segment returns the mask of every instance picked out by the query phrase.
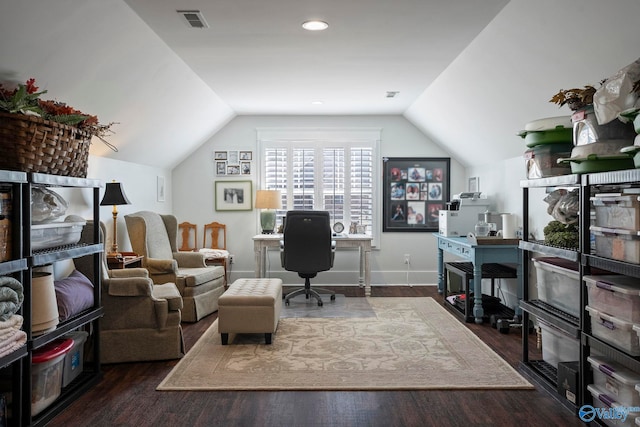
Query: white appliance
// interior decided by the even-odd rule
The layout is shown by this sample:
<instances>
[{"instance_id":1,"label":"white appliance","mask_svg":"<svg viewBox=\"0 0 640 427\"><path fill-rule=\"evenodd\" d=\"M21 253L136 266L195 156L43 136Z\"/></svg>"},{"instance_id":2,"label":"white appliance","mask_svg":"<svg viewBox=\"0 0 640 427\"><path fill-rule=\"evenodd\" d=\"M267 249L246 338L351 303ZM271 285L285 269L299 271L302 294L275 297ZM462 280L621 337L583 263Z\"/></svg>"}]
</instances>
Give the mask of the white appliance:
<instances>
[{"instance_id":1,"label":"white appliance","mask_svg":"<svg viewBox=\"0 0 640 427\"><path fill-rule=\"evenodd\" d=\"M439 234L448 237L460 237L467 236L468 232L475 232L475 226L480 220L484 220L484 213L490 210L490 201L480 193L472 192L474 193L462 193L453 196L452 202L448 203L449 207L456 210L443 210L439 211Z\"/></svg>"}]
</instances>

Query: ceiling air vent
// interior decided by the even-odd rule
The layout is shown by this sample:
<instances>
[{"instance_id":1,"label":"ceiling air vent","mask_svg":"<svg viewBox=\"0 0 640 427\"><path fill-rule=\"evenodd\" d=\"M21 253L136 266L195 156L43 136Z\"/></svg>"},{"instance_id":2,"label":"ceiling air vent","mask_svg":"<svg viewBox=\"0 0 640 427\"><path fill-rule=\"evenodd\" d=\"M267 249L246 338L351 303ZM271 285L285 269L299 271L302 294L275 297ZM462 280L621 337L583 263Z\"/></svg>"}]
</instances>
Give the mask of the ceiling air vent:
<instances>
[{"instance_id":1,"label":"ceiling air vent","mask_svg":"<svg viewBox=\"0 0 640 427\"><path fill-rule=\"evenodd\" d=\"M177 13L181 15L184 21L191 28L197 28L201 29L205 28L209 28L209 26L202 15L200 11L196 10L178 10Z\"/></svg>"}]
</instances>

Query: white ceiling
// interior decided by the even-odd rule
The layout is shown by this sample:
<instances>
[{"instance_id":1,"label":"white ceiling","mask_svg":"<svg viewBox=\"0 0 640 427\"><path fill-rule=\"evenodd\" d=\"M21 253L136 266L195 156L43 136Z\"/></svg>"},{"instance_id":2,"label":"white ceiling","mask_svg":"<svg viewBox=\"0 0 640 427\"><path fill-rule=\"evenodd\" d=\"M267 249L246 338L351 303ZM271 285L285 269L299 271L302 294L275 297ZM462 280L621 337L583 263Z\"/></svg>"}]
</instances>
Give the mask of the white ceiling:
<instances>
[{"instance_id":1,"label":"white ceiling","mask_svg":"<svg viewBox=\"0 0 640 427\"><path fill-rule=\"evenodd\" d=\"M523 155L525 146L516 134L527 122L544 117L570 114L547 101L559 89L597 83L638 58L640 0L393 0L82 0L0 0L0 80L23 81L33 76L51 99L60 100L105 122L118 122L109 141L119 148L115 153L95 140L91 147L91 154L169 169L175 167L239 114L272 115L346 115L383 114L402 115L464 166L482 166ZM211 28L200 30L188 28L175 11L179 9L200 9ZM305 32L299 25L310 17L327 20L330 29L320 33ZM397 98L386 98L386 91L399 91ZM310 104L314 100L325 101L321 106Z\"/></svg>"},{"instance_id":2,"label":"white ceiling","mask_svg":"<svg viewBox=\"0 0 640 427\"><path fill-rule=\"evenodd\" d=\"M402 114L469 44L506 4L507 0L329 0L244 0L222 1L198 0L125 0L128 4L163 41L217 94L238 114ZM189 28L176 10L199 10L210 27L205 29ZM300 24L311 19L325 20L330 26L326 31L309 32L303 29ZM387 90L400 92L395 98L386 98ZM311 101L322 101L323 105L313 105Z\"/></svg>"}]
</instances>

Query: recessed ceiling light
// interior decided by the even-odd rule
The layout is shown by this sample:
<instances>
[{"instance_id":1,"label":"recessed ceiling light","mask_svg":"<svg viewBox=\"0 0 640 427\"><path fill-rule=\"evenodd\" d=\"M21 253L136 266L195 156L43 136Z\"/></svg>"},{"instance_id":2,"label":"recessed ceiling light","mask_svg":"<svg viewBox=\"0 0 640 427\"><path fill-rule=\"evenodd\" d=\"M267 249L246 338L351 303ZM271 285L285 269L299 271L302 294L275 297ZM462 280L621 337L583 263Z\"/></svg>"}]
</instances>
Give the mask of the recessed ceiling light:
<instances>
[{"instance_id":1,"label":"recessed ceiling light","mask_svg":"<svg viewBox=\"0 0 640 427\"><path fill-rule=\"evenodd\" d=\"M324 103L323 101L319 100L315 100L310 103L313 105L323 105Z\"/></svg>"},{"instance_id":2,"label":"recessed ceiling light","mask_svg":"<svg viewBox=\"0 0 640 427\"><path fill-rule=\"evenodd\" d=\"M311 20L303 23L302 26L305 29L311 31L319 31L327 29L329 25L326 22L317 20Z\"/></svg>"}]
</instances>

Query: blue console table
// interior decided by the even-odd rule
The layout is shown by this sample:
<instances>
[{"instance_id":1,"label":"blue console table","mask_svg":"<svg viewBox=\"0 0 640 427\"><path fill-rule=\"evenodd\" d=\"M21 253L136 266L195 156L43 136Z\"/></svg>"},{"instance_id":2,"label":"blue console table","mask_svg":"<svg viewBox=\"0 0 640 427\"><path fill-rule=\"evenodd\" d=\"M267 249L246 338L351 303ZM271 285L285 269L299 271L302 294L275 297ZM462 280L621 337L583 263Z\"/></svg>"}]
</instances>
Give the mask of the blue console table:
<instances>
[{"instance_id":1,"label":"blue console table","mask_svg":"<svg viewBox=\"0 0 640 427\"><path fill-rule=\"evenodd\" d=\"M436 233L438 252L438 292L442 294L444 290L444 252L450 253L465 260L472 262L474 274L473 286L474 294L473 316L478 324L483 322L484 310L482 304L482 265L486 263L514 264L517 269L517 298L519 302L522 298L522 252L517 244L498 244L494 241L489 244L473 244L465 237L447 237ZM520 314L519 303L516 309L516 314Z\"/></svg>"}]
</instances>

